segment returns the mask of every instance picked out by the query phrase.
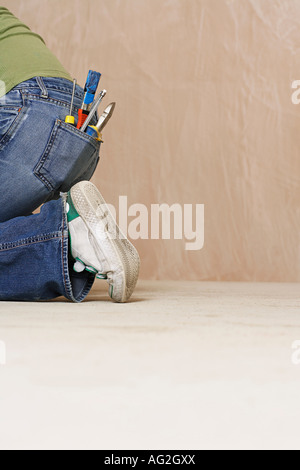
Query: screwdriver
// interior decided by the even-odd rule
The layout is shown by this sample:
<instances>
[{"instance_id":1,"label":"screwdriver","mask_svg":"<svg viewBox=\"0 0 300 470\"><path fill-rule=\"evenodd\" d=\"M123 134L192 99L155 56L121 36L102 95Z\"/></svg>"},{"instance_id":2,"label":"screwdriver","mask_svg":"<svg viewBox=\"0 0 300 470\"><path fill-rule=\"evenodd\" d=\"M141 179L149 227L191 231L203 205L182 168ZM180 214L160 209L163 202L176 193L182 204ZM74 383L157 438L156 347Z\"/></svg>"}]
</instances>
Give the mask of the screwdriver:
<instances>
[{"instance_id":1,"label":"screwdriver","mask_svg":"<svg viewBox=\"0 0 300 470\"><path fill-rule=\"evenodd\" d=\"M101 91L96 99L93 104L87 117L85 121L80 129L83 133L85 131L92 119L97 110L98 107L108 91L104 90L102 91Z\"/></svg>"},{"instance_id":2,"label":"screwdriver","mask_svg":"<svg viewBox=\"0 0 300 470\"><path fill-rule=\"evenodd\" d=\"M92 106L97 88L100 80L101 74L95 71L89 70L84 90L84 97L82 105L78 112L78 119L77 128L80 129L84 123L87 117Z\"/></svg>"},{"instance_id":3,"label":"screwdriver","mask_svg":"<svg viewBox=\"0 0 300 470\"><path fill-rule=\"evenodd\" d=\"M73 115L72 115L74 99L75 91L77 81L75 78L73 81L73 88L71 101L70 108L70 114L66 116L65 121L67 123L71 125L75 125L75 119Z\"/></svg>"}]
</instances>

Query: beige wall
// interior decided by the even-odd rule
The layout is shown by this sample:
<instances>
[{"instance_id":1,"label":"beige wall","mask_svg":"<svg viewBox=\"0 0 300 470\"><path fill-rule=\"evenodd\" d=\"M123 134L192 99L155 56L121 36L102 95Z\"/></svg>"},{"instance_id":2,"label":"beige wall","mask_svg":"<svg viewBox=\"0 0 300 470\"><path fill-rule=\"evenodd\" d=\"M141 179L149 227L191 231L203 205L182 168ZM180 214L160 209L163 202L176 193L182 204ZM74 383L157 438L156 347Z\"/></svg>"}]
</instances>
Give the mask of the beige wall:
<instances>
[{"instance_id":1,"label":"beige wall","mask_svg":"<svg viewBox=\"0 0 300 470\"><path fill-rule=\"evenodd\" d=\"M300 78L300 0L5 0L1 2L44 37L48 45L70 72L83 84L89 67L103 72L102 85L109 91L106 103L117 100L117 110L105 133L101 164L94 178L107 200L117 205L118 195L127 195L129 205L138 202L149 206L155 203L205 204L205 247L199 252L185 252L185 241L141 240L135 242L143 260L142 278L173 278L221 280L300 281L300 107L291 103L292 81Z\"/></svg>"}]
</instances>

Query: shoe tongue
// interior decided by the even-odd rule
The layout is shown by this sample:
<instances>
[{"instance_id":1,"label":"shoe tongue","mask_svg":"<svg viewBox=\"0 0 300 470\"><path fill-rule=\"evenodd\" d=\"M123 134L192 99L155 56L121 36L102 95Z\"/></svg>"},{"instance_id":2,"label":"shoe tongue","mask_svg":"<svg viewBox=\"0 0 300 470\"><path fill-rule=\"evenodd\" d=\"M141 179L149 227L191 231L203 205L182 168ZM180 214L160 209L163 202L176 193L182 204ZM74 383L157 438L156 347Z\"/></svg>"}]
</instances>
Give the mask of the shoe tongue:
<instances>
[{"instance_id":1,"label":"shoe tongue","mask_svg":"<svg viewBox=\"0 0 300 470\"><path fill-rule=\"evenodd\" d=\"M79 215L75 208L75 207L71 198L70 194L69 192L67 199L67 218L68 222L72 222L75 219L79 217Z\"/></svg>"}]
</instances>

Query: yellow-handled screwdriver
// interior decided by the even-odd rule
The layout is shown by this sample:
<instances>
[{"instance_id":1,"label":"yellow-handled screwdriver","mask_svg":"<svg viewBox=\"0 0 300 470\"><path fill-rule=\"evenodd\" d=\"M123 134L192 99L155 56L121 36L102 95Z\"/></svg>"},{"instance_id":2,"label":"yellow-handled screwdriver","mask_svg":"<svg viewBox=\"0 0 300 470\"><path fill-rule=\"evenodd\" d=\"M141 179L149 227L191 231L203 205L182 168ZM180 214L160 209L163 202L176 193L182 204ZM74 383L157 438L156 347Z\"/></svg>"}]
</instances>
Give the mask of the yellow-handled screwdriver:
<instances>
[{"instance_id":1,"label":"yellow-handled screwdriver","mask_svg":"<svg viewBox=\"0 0 300 470\"><path fill-rule=\"evenodd\" d=\"M65 123L67 123L71 125L75 125L75 117L72 115L73 107L75 93L76 83L77 85L77 81L75 78L73 81L73 88L71 101L70 108L70 114L66 116L65 121Z\"/></svg>"}]
</instances>

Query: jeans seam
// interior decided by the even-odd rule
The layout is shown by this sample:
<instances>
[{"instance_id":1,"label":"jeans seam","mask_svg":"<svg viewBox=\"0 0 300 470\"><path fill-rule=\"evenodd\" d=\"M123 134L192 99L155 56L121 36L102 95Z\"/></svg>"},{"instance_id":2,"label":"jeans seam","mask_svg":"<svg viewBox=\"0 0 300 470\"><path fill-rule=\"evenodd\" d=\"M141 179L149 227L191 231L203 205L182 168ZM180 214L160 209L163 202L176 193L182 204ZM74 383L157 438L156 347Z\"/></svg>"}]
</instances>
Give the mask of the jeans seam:
<instances>
[{"instance_id":1,"label":"jeans seam","mask_svg":"<svg viewBox=\"0 0 300 470\"><path fill-rule=\"evenodd\" d=\"M5 134L1 137L0 142L0 150L4 147L14 133L18 125L23 116L24 112L25 105L23 100L23 106L19 107L18 110L19 111L17 115L11 124L9 128Z\"/></svg>"},{"instance_id":2,"label":"jeans seam","mask_svg":"<svg viewBox=\"0 0 300 470\"><path fill-rule=\"evenodd\" d=\"M22 93L26 96L26 98L32 101L41 101L51 103L55 105L58 105L68 109L70 108L70 104L68 101L64 101L59 99L49 97L45 98L46 97L41 97L41 95L37 95L29 92L28 90L24 89L22 89ZM73 112L78 111L79 108L74 105L74 107Z\"/></svg>"},{"instance_id":3,"label":"jeans seam","mask_svg":"<svg viewBox=\"0 0 300 470\"><path fill-rule=\"evenodd\" d=\"M57 120L51 132L51 133L50 137L43 155L42 156L42 157L34 169L33 172L35 176L43 181L48 190L53 191L54 187L48 179L42 174L40 170L42 169L44 164L47 159L50 152L53 146L53 143L56 137L58 131L58 127Z\"/></svg>"},{"instance_id":4,"label":"jeans seam","mask_svg":"<svg viewBox=\"0 0 300 470\"><path fill-rule=\"evenodd\" d=\"M50 234L44 234L34 237L30 237L13 242L4 243L0 244L0 253L3 252L13 250L13 249L25 247L30 245L35 244L46 242L57 239L61 239L61 232L54 232Z\"/></svg>"},{"instance_id":5,"label":"jeans seam","mask_svg":"<svg viewBox=\"0 0 300 470\"><path fill-rule=\"evenodd\" d=\"M45 79L45 76L42 81L46 81L45 85L47 89L48 90L59 91L67 93L68 95L72 95L72 82L70 82L70 88L59 85L51 84L49 85ZM32 84L30 83L24 82L14 87L13 91L14 90L20 90L24 91L34 89L38 90L39 88L36 83L33 82ZM75 97L79 98L80 100L83 96L83 91L79 92L75 90Z\"/></svg>"}]
</instances>

